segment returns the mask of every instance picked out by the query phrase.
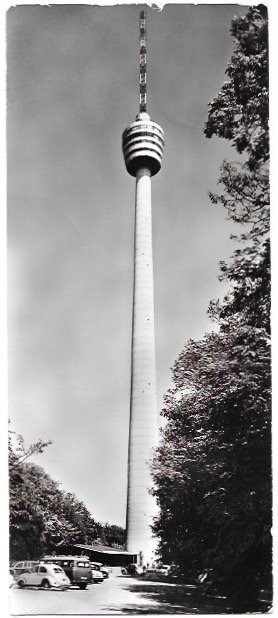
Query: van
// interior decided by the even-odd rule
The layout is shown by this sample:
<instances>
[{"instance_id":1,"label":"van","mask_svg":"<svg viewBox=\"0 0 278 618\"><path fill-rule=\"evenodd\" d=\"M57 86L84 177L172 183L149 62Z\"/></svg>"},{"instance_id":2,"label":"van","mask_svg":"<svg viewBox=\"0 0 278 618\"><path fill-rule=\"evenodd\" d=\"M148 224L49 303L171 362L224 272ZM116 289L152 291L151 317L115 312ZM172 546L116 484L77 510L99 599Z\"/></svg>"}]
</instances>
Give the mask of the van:
<instances>
[{"instance_id":1,"label":"van","mask_svg":"<svg viewBox=\"0 0 278 618\"><path fill-rule=\"evenodd\" d=\"M20 575L33 568L33 566L37 564L39 562L37 561L28 560L24 561L16 562L10 569L10 571L13 575L15 579Z\"/></svg>"},{"instance_id":2,"label":"van","mask_svg":"<svg viewBox=\"0 0 278 618\"><path fill-rule=\"evenodd\" d=\"M87 556L59 555L61 556L46 556L40 560L42 561L40 562L56 564L60 566L64 571L67 576L70 580L72 585L77 585L80 589L85 590L88 584L92 584L92 574L89 559Z\"/></svg>"}]
</instances>

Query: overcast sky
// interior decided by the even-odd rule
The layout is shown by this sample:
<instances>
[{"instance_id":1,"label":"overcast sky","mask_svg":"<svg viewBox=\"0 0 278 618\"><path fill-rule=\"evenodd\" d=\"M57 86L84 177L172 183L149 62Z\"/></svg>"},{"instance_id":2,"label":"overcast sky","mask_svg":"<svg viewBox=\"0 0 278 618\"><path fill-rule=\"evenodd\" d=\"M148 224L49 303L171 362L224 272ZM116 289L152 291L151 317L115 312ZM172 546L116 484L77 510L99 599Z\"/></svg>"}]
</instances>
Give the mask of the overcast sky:
<instances>
[{"instance_id":1,"label":"overcast sky","mask_svg":"<svg viewBox=\"0 0 278 618\"><path fill-rule=\"evenodd\" d=\"M121 150L121 133L134 119L139 107L138 66L139 61L138 20L140 6L105 7L78 5L20 6L9 9L7 16L8 116L8 273L9 412L14 428L24 436L27 444L40 438L54 441L43 454L33 459L66 489L83 501L97 520L125 525L130 375L134 204L135 180L126 173ZM165 130L166 144L162 169L152 182L153 232L158 409L162 408L164 394L171 385L171 367L187 340L200 338L212 327L206 312L209 301L222 295L226 286L218 281L219 260L229 258L234 247L228 237L232 230L221 207L211 205L207 193L216 188L222 158L237 158L229 145L219 139L207 140L203 133L209 102L217 93L226 78L225 70L234 45L229 31L232 16L246 12L244 6L226 5L168 5L161 11L147 8L148 112Z\"/></svg>"}]
</instances>

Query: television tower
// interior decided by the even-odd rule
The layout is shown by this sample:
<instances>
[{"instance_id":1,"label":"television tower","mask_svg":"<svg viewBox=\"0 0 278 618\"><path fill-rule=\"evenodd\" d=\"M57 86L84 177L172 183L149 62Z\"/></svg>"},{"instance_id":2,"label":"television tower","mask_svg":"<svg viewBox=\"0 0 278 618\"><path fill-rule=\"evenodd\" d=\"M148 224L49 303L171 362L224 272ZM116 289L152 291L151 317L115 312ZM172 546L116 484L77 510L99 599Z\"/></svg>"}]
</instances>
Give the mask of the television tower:
<instances>
[{"instance_id":1,"label":"television tower","mask_svg":"<svg viewBox=\"0 0 278 618\"><path fill-rule=\"evenodd\" d=\"M149 469L152 450L157 444L158 435L155 355L153 276L151 193L151 177L159 172L163 155L164 135L162 128L151 120L146 110L147 97L146 14L141 10L139 24L140 56L139 87L139 112L135 120L124 131L122 137L122 147L127 172L136 178L135 201L134 268L132 341L130 415L129 436L128 471L127 513L126 521L127 535L126 550L134 554L141 554L145 564L153 560L157 542L154 538L150 527L157 510L155 498L149 493L152 482Z\"/></svg>"}]
</instances>

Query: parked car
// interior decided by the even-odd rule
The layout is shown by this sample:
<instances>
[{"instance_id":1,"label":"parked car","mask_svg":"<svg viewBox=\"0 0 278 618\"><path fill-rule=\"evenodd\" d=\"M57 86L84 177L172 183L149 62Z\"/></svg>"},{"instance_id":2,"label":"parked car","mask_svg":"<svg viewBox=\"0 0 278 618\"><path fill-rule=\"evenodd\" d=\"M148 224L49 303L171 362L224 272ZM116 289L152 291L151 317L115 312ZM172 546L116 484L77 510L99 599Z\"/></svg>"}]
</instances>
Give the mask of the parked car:
<instances>
[{"instance_id":1,"label":"parked car","mask_svg":"<svg viewBox=\"0 0 278 618\"><path fill-rule=\"evenodd\" d=\"M102 572L100 570L98 566L96 566L96 563L90 563L91 570L93 583L99 583L103 582L104 578L104 576Z\"/></svg>"},{"instance_id":2,"label":"parked car","mask_svg":"<svg viewBox=\"0 0 278 618\"><path fill-rule=\"evenodd\" d=\"M124 575L128 575L136 577L141 575L143 572L143 571L142 567L141 567L135 563L132 563L121 569L121 573Z\"/></svg>"},{"instance_id":3,"label":"parked car","mask_svg":"<svg viewBox=\"0 0 278 618\"><path fill-rule=\"evenodd\" d=\"M78 585L80 589L85 590L87 587L87 585L93 582L91 569L89 559L87 556L62 555L58 556L46 556L40 561L46 563L53 563L59 566L63 569L73 585Z\"/></svg>"},{"instance_id":4,"label":"parked car","mask_svg":"<svg viewBox=\"0 0 278 618\"><path fill-rule=\"evenodd\" d=\"M171 574L171 565L159 564L158 565L154 565L153 567L146 569L144 576L145 576L145 579L153 580L156 581L168 579Z\"/></svg>"},{"instance_id":5,"label":"parked car","mask_svg":"<svg viewBox=\"0 0 278 618\"><path fill-rule=\"evenodd\" d=\"M159 578L159 577L155 568L149 568L144 571L144 577L145 579L157 581Z\"/></svg>"},{"instance_id":6,"label":"parked car","mask_svg":"<svg viewBox=\"0 0 278 618\"><path fill-rule=\"evenodd\" d=\"M171 569L171 565L164 564L160 564L156 566L155 569L157 573L163 575L167 575L169 574Z\"/></svg>"},{"instance_id":7,"label":"parked car","mask_svg":"<svg viewBox=\"0 0 278 618\"><path fill-rule=\"evenodd\" d=\"M90 562L91 567L95 570L99 570L103 575L104 579L107 579L109 576L109 569L99 562Z\"/></svg>"},{"instance_id":8,"label":"parked car","mask_svg":"<svg viewBox=\"0 0 278 618\"><path fill-rule=\"evenodd\" d=\"M62 568L54 564L46 564L40 563L31 567L19 576L16 582L18 586L22 588L26 586L38 586L42 588L47 589L52 587L65 589L70 587L71 583L70 580L66 575Z\"/></svg>"}]
</instances>

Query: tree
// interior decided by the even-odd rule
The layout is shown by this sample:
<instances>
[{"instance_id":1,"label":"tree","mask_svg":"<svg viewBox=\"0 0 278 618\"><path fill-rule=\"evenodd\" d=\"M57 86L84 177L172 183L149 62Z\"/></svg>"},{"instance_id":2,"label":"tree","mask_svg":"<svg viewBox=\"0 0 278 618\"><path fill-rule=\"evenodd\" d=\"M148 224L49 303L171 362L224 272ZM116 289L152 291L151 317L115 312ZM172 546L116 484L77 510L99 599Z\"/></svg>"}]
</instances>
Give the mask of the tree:
<instances>
[{"instance_id":1,"label":"tree","mask_svg":"<svg viewBox=\"0 0 278 618\"><path fill-rule=\"evenodd\" d=\"M123 528L116 525L113 525L106 523L102 525L101 536L101 542L105 545L119 548L124 547L125 543L125 531Z\"/></svg>"},{"instance_id":2,"label":"tree","mask_svg":"<svg viewBox=\"0 0 278 618\"><path fill-rule=\"evenodd\" d=\"M249 170L260 168L261 163L269 160L269 146L268 123L269 114L268 79L268 35L267 8L262 5L250 7L245 16L236 18L232 21L231 32L236 41L236 45L226 71L230 81L225 82L219 93L210 104L209 117L205 131L207 137L214 135L230 140L238 153L246 152Z\"/></svg>"},{"instance_id":3,"label":"tree","mask_svg":"<svg viewBox=\"0 0 278 618\"><path fill-rule=\"evenodd\" d=\"M240 557L268 534L271 522L271 513L269 509L269 480L271 472L269 454L266 448L270 438L269 391L270 387L269 364L269 347L257 331L241 328L227 334L211 333L200 342L189 341L173 367L175 387L167 394L163 413L168 422L164 431L162 444L156 456L154 475L157 487L155 492L161 506L161 515L155 526L156 533L160 534L171 557L186 570L189 564L196 572L213 567L218 574L226 570L230 574ZM254 371L254 356L256 360L256 371Z\"/></svg>"},{"instance_id":4,"label":"tree","mask_svg":"<svg viewBox=\"0 0 278 618\"><path fill-rule=\"evenodd\" d=\"M188 341L173 368L173 388L167 393L162 414L167 421L153 464L154 491L161 509L153 529L160 538L160 549L163 558L175 560L185 572L200 573L203 569L212 568L216 578L235 583L239 574L245 590L238 597L237 611L255 611L257 607L256 593L258 588L271 584L271 452L269 310L270 298L268 141L268 57L266 8L261 6L249 8L245 16L233 19L231 32L236 41L235 49L227 69L229 80L211 103L205 133L207 137L216 136L230 140L241 159L235 163L223 162L220 181L223 190L221 195L210 194L212 203L224 205L230 219L241 226L241 233L236 238L239 244L229 263L220 262L221 276L230 282L230 289L224 299L210 302L209 314L218 324L220 332L207 334L200 342Z\"/></svg>"},{"instance_id":5,"label":"tree","mask_svg":"<svg viewBox=\"0 0 278 618\"><path fill-rule=\"evenodd\" d=\"M76 498L74 494L64 492L62 503L62 511L67 520L76 528L77 534L74 542L77 543L90 544L97 539L98 536L102 527L100 523L95 521L91 514L83 503ZM65 539L64 542L70 545L70 539Z\"/></svg>"},{"instance_id":6,"label":"tree","mask_svg":"<svg viewBox=\"0 0 278 618\"><path fill-rule=\"evenodd\" d=\"M38 506L36 494L34 490L34 484L30 484L26 475L26 459L33 454L42 452L51 442L44 442L40 440L26 449L22 435L16 435L15 431L9 430L8 439L9 467L9 491L10 495L9 506L10 528L10 555L12 559L17 559L23 556L27 558L38 557L43 548L43 534L44 526L43 515Z\"/></svg>"},{"instance_id":7,"label":"tree","mask_svg":"<svg viewBox=\"0 0 278 618\"><path fill-rule=\"evenodd\" d=\"M216 136L229 139L236 150L241 156L241 161L233 162L223 161L219 182L225 190L220 196L210 193L211 203L224 205L230 219L245 229L242 233L231 237L239 241L240 248L235 251L230 265L220 262L222 278L229 280L233 285L231 291L222 303L212 303L210 309L211 317L220 319L220 324L224 329L225 319L233 314L242 316L245 322L251 325L264 328L270 333L270 288L269 201L269 144L268 121L269 114L268 91L268 38L267 9L262 4L257 7L251 7L245 16L232 21L231 33L236 38L236 46L226 72L230 79L223 86L220 92L210 104L208 120L204 131L207 137Z\"/></svg>"},{"instance_id":8,"label":"tree","mask_svg":"<svg viewBox=\"0 0 278 618\"><path fill-rule=\"evenodd\" d=\"M12 560L25 559L35 559L40 557L45 553L58 552L60 547L62 551L72 550L75 544L90 544L94 542L101 542L113 545L118 543L120 536L123 538L124 531L117 526L107 524L103 525L96 521L86 507L83 502L79 501L74 494L62 490L59 483L55 481L46 473L42 467L26 460L33 454L40 453L52 442L45 442L41 440L27 448L25 447L23 437L10 430L9 435L10 498L10 556Z\"/></svg>"}]
</instances>

